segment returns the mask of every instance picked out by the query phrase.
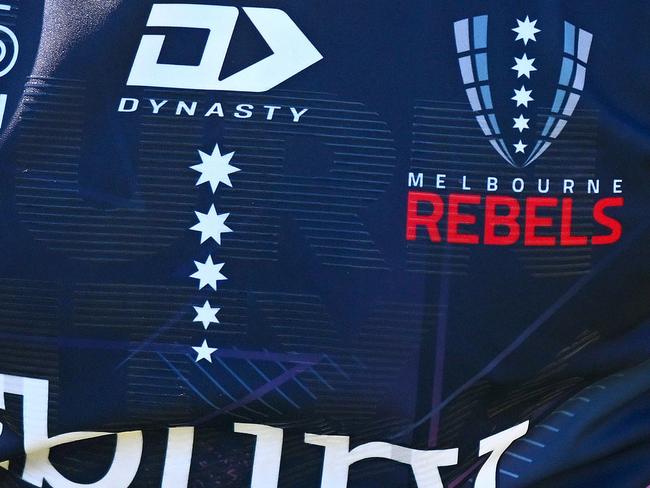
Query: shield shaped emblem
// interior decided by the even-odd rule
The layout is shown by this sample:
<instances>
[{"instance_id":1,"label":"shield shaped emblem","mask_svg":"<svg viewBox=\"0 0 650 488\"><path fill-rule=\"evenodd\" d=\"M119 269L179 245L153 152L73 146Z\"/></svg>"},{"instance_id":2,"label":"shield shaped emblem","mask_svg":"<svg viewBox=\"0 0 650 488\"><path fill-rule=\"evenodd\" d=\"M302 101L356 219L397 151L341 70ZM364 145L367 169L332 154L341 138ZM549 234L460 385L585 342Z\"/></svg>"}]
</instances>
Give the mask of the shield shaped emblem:
<instances>
[{"instance_id":1,"label":"shield shaped emblem","mask_svg":"<svg viewBox=\"0 0 650 488\"><path fill-rule=\"evenodd\" d=\"M504 117L496 113L489 71L488 14L464 19L454 22L454 31L460 72L466 95L477 122L489 143L506 162L515 167L525 167L536 161L560 135L575 110L584 88L587 66L593 35L569 22L564 22L563 52L560 60L559 77L553 99L548 101L551 110L535 135L530 123L531 118L527 113L530 103L535 101L530 83L536 69L535 58L524 52L520 57L514 56L514 66L510 67L516 74L513 84L515 94L510 99L516 106L518 117L513 117L514 141L505 134L500 125L510 122ZM524 21L517 19L517 26L511 29L516 33L515 42L522 41L526 48L537 42L536 35L541 31L536 22L527 16Z\"/></svg>"}]
</instances>

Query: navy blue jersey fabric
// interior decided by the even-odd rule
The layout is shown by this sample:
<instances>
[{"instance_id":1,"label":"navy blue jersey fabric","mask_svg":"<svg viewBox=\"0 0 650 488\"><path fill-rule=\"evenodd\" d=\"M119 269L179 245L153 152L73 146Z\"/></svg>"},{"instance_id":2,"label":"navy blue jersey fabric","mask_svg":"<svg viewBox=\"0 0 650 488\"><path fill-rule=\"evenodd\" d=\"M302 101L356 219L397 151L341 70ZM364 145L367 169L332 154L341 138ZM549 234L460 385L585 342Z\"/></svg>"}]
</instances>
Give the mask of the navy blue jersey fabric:
<instances>
[{"instance_id":1,"label":"navy blue jersey fabric","mask_svg":"<svg viewBox=\"0 0 650 488\"><path fill-rule=\"evenodd\" d=\"M478 453L480 440L526 422L526 431L500 456L493 487L644 488L650 484L650 276L649 272L650 68L650 9L644 1L332 1L328 2L193 0L2 0L0 11L0 319L0 385L19 385L27 377L50 387L43 402L49 437L72 432L142 432L141 458L130 487L161 487L170 427L193 427L187 487L249 487L255 461L255 438L234 431L235 422L268 426L284 432L277 487L316 488L324 478L324 447L305 442L305 434L349 436L350 448L377 441L422 451L457 449L457 462L438 468L443 487L473 487L487 455ZM1 404L0 487L67 486L52 475L32 478L25 437L27 395L6 388ZM66 481L90 484L104 477L116 448L115 436L101 436L53 446L44 458ZM347 487L421 487L408 463L374 457L350 465ZM173 4L184 13L189 5L216 6L213 28L186 24L183 15L170 14L180 25L153 25L156 8ZM198 67L213 62L203 55L212 43L224 47L211 82L205 76L151 75L154 66ZM150 55L144 39L161 41L160 51ZM276 63L267 70L258 69L266 58ZM194 23L213 21L199 14Z\"/></svg>"}]
</instances>

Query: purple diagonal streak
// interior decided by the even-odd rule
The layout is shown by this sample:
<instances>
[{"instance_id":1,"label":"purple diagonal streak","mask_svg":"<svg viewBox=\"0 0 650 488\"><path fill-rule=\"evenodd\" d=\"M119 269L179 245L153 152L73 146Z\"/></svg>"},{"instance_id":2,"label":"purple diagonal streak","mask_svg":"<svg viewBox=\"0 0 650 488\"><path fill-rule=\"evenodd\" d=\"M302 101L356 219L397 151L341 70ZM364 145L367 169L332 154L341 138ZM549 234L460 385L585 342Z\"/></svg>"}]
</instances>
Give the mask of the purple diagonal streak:
<instances>
[{"instance_id":1,"label":"purple diagonal streak","mask_svg":"<svg viewBox=\"0 0 650 488\"><path fill-rule=\"evenodd\" d=\"M213 412L197 420L198 424L206 422L221 414L227 413L233 410L246 405L261 398L268 393L274 390L310 367L310 365L304 364L297 364L285 372L279 375L269 382L258 388L239 400L219 409L217 412Z\"/></svg>"},{"instance_id":2,"label":"purple diagonal streak","mask_svg":"<svg viewBox=\"0 0 650 488\"><path fill-rule=\"evenodd\" d=\"M482 369L452 393L443 401L431 409L429 413L410 426L394 435L392 439L398 438L416 429L439 412L467 389L495 369L499 364L522 344L563 306L567 303L587 284L602 271L649 227L650 223L646 223L641 226L623 243L594 267L591 272L578 280L559 298L535 320L512 342Z\"/></svg>"},{"instance_id":3,"label":"purple diagonal streak","mask_svg":"<svg viewBox=\"0 0 650 488\"><path fill-rule=\"evenodd\" d=\"M439 314L437 324L435 350L435 367L433 380L432 397L431 405L434 409L442 400L442 394L444 374L444 365L446 346L446 339L448 320L449 282L449 277L447 273L449 261L448 252L445 252L445 259L443 263L443 275L441 281L441 288L438 302ZM429 435L429 447L434 447L437 443L439 430L440 412L438 411L432 415L430 424Z\"/></svg>"}]
</instances>

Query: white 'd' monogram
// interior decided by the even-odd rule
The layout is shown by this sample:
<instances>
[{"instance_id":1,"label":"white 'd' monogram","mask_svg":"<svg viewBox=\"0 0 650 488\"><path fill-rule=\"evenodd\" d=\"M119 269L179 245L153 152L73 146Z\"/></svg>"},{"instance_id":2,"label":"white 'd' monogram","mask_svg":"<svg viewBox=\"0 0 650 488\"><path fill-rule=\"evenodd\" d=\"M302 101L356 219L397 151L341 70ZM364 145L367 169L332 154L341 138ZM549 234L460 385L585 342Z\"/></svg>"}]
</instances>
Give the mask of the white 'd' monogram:
<instances>
[{"instance_id":1,"label":"white 'd' monogram","mask_svg":"<svg viewBox=\"0 0 650 488\"><path fill-rule=\"evenodd\" d=\"M320 60L322 56L285 12L277 9L250 7L242 7L244 11L271 49L273 54L222 80L219 78L239 13L238 7L180 4L154 4L147 23L148 27L174 27L208 29L209 34L199 66L164 64L157 62L165 39L164 35L143 35L128 81L127 85L208 90L219 90L257 92L266 92Z\"/></svg>"}]
</instances>

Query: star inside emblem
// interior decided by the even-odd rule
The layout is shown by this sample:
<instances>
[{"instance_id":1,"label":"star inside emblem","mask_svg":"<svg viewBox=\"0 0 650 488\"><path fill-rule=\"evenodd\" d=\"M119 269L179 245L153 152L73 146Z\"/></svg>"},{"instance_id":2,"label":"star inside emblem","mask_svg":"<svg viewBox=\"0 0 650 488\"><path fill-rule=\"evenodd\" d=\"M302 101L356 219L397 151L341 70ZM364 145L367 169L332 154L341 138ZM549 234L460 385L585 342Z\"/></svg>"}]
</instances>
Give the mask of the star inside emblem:
<instances>
[{"instance_id":1,"label":"star inside emblem","mask_svg":"<svg viewBox=\"0 0 650 488\"><path fill-rule=\"evenodd\" d=\"M514 89L515 95L510 99L516 101L517 107L523 105L527 108L529 102L534 100L530 95L532 92L532 90L526 90L523 84L520 90Z\"/></svg>"},{"instance_id":2,"label":"star inside emblem","mask_svg":"<svg viewBox=\"0 0 650 488\"><path fill-rule=\"evenodd\" d=\"M197 354L197 358L196 356L195 362L199 362L199 361L204 359L211 363L212 363L211 355L219 349L210 347L209 347L206 340L203 340L202 346L193 346L192 348Z\"/></svg>"},{"instance_id":3,"label":"star inside emblem","mask_svg":"<svg viewBox=\"0 0 650 488\"><path fill-rule=\"evenodd\" d=\"M213 290L217 291L217 282L228 279L220 272L224 265L224 263L215 264L210 256L209 255L205 263L193 261L197 268L196 272L189 277L199 279L199 290L206 286L210 286Z\"/></svg>"},{"instance_id":4,"label":"star inside emblem","mask_svg":"<svg viewBox=\"0 0 650 488\"><path fill-rule=\"evenodd\" d=\"M199 222L190 229L201 233L201 244L210 239L211 238L215 240L221 246L221 234L224 233L232 232L232 229L225 225L225 221L229 217L229 213L218 215L213 204L207 212L209 213L204 214L199 212L195 212Z\"/></svg>"},{"instance_id":5,"label":"star inside emblem","mask_svg":"<svg viewBox=\"0 0 650 488\"><path fill-rule=\"evenodd\" d=\"M520 133L525 129L529 129L528 123L530 119L524 118L522 114L517 118L513 118L514 123L513 128L518 129Z\"/></svg>"},{"instance_id":6,"label":"star inside emblem","mask_svg":"<svg viewBox=\"0 0 650 488\"><path fill-rule=\"evenodd\" d=\"M516 64L510 69L517 70L517 78L524 76L530 79L530 72L538 70L533 65L535 58L528 59L525 52L521 58L514 58Z\"/></svg>"},{"instance_id":7,"label":"star inside emblem","mask_svg":"<svg viewBox=\"0 0 650 488\"><path fill-rule=\"evenodd\" d=\"M519 142L517 144L513 144L513 145L515 149L515 153L525 153L524 149L528 146L527 145L522 143L522 142L520 139Z\"/></svg>"},{"instance_id":8,"label":"star inside emblem","mask_svg":"<svg viewBox=\"0 0 650 488\"><path fill-rule=\"evenodd\" d=\"M220 323L216 316L220 309L221 308L212 308L208 300L207 299L202 307L195 306L193 307L196 312L196 316L192 322L201 322L205 330L207 330L211 323Z\"/></svg>"},{"instance_id":9,"label":"star inside emblem","mask_svg":"<svg viewBox=\"0 0 650 488\"><path fill-rule=\"evenodd\" d=\"M235 152L222 155L217 143L211 155L202 151L198 151L203 163L189 167L202 174L197 181L196 186L200 185L204 183L209 183L214 194L220 183L233 187L229 175L241 170L229 164Z\"/></svg>"},{"instance_id":10,"label":"star inside emblem","mask_svg":"<svg viewBox=\"0 0 650 488\"><path fill-rule=\"evenodd\" d=\"M535 35L542 31L535 27L537 20L531 21L527 15L524 21L517 19L518 27L511 29L518 34L515 40L522 40L526 46L529 40L536 41Z\"/></svg>"}]
</instances>

